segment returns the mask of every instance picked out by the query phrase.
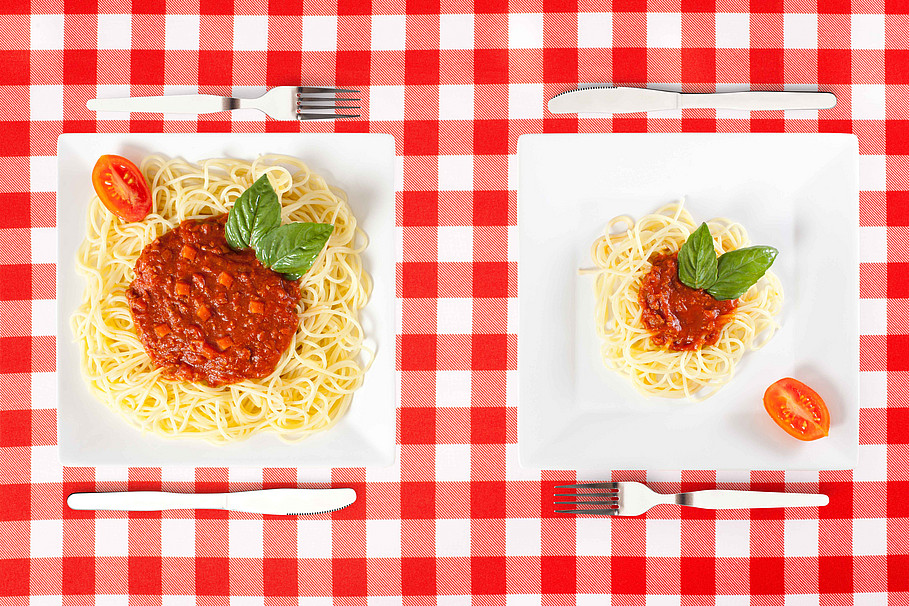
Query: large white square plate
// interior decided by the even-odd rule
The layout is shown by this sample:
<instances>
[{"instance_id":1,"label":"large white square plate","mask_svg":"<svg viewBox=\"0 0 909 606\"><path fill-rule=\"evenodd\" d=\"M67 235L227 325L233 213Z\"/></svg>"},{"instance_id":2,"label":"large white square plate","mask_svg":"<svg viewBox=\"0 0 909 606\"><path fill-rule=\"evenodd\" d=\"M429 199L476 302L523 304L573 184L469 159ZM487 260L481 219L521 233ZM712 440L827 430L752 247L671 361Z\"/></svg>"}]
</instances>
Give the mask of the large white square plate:
<instances>
[{"instance_id":1,"label":"large white square plate","mask_svg":"<svg viewBox=\"0 0 909 606\"><path fill-rule=\"evenodd\" d=\"M519 442L522 463L527 467L600 471L623 469L845 469L855 467L858 445L858 150L855 136L834 134L556 134L521 136L518 146L518 187L520 332L519 337ZM593 317L593 277L578 275L578 268L591 266L589 248L613 216L628 214L637 219L683 196L697 223L721 215L743 223L754 243L772 245L781 250L773 269L782 280L785 296L780 330L763 350L747 353L738 366L736 376L713 397L701 403L642 397L624 378L602 366ZM805 444L788 436L771 421L761 404L765 387L787 375L802 379L824 396L833 420L829 437Z\"/></svg>"},{"instance_id":2,"label":"large white square plate","mask_svg":"<svg viewBox=\"0 0 909 606\"><path fill-rule=\"evenodd\" d=\"M85 466L110 465L139 466L223 466L342 467L390 464L394 459L396 394L394 304L395 300L394 195L395 146L393 136L376 134L64 134L58 140L58 183L57 210L58 242L57 291L58 325L57 351L59 456L64 465ZM84 237L88 201L92 198L91 171L98 156L110 153L124 155L138 164L149 152L182 157L191 161L214 157L232 157L251 160L263 153L281 153L299 157L330 183L345 190L358 221L371 239L363 260L374 281L374 291L363 313L364 328L378 346L377 356L345 417L332 429L294 444L283 443L275 435L264 433L237 444L217 445L195 440L167 440L137 431L90 394L79 371L79 350L69 325L70 317L80 303L85 281L74 270L77 249Z\"/></svg>"}]
</instances>

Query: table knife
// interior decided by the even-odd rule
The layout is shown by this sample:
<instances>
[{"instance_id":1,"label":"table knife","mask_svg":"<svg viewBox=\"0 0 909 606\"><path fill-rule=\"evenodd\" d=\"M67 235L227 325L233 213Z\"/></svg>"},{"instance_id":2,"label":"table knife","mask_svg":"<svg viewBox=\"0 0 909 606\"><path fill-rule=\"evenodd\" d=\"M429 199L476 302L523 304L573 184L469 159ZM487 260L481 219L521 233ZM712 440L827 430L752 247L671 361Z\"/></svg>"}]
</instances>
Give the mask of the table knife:
<instances>
[{"instance_id":1,"label":"table knife","mask_svg":"<svg viewBox=\"0 0 909 606\"><path fill-rule=\"evenodd\" d=\"M788 92L755 91L714 93L684 93L632 87L591 87L558 94L548 101L548 110L553 113L623 113L694 108L707 108L754 111L759 110L809 109L827 109L836 106L836 96L828 92Z\"/></svg>"},{"instance_id":2,"label":"table knife","mask_svg":"<svg viewBox=\"0 0 909 606\"><path fill-rule=\"evenodd\" d=\"M226 493L178 493L153 491L101 492L72 493L67 499L67 506L76 510L138 511L155 511L175 509L216 509L250 513L276 515L304 515L331 512L348 506L357 500L356 491L351 488L316 489L280 488Z\"/></svg>"}]
</instances>

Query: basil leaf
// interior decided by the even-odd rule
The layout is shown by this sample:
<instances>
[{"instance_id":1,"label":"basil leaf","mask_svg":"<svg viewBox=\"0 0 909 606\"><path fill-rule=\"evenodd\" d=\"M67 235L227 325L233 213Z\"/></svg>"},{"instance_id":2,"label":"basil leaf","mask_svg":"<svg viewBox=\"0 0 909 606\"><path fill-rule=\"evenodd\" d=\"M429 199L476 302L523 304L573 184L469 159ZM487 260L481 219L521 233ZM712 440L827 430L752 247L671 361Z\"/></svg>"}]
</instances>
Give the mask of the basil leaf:
<instances>
[{"instance_id":1,"label":"basil leaf","mask_svg":"<svg viewBox=\"0 0 909 606\"><path fill-rule=\"evenodd\" d=\"M276 194L265 173L237 199L234 205L230 210L225 228L225 234L227 241L231 247L238 250L256 246L261 238L280 224L280 215L281 207Z\"/></svg>"},{"instance_id":2,"label":"basil leaf","mask_svg":"<svg viewBox=\"0 0 909 606\"><path fill-rule=\"evenodd\" d=\"M689 237L679 250L678 257L678 273L680 281L692 288L701 289L710 287L717 280L717 259L713 244L713 240L706 223L702 223Z\"/></svg>"},{"instance_id":3,"label":"basil leaf","mask_svg":"<svg viewBox=\"0 0 909 606\"><path fill-rule=\"evenodd\" d=\"M292 223L278 226L261 238L256 246L256 257L266 266L277 272L284 274L290 279L297 279L308 272L332 233L334 226L330 224L312 223Z\"/></svg>"},{"instance_id":4,"label":"basil leaf","mask_svg":"<svg viewBox=\"0 0 909 606\"><path fill-rule=\"evenodd\" d=\"M778 249L768 246L754 246L727 252L720 257L718 262L717 281L707 289L708 293L718 300L737 299L759 280L773 263L778 253Z\"/></svg>"}]
</instances>

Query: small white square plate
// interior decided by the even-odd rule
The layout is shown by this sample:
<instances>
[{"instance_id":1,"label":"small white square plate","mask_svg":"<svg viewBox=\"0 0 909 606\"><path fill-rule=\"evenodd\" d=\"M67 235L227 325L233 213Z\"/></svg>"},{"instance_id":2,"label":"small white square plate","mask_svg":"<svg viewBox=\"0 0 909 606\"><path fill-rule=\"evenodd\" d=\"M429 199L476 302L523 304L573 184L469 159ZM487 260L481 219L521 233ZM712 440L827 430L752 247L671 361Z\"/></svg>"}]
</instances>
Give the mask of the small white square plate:
<instances>
[{"instance_id":1,"label":"small white square plate","mask_svg":"<svg viewBox=\"0 0 909 606\"><path fill-rule=\"evenodd\" d=\"M394 460L396 395L394 306L395 302L394 193L395 148L393 136L377 134L250 134L195 133L191 134L64 134L58 140L58 185L57 208L58 241L57 292L58 326L57 351L59 456L63 464L77 466L117 465L126 466L149 466L182 465L198 467L217 466L354 467L390 464ZM101 154L120 154L138 163L150 152L182 157L191 161L214 157L232 157L250 160L264 153L281 153L299 157L331 184L345 190L354 212L370 240L363 261L374 282L374 289L362 317L367 336L377 343L378 353L346 415L334 428L291 445L266 432L236 444L216 445L196 440L168 440L139 432L99 401L88 391L81 374L79 349L69 324L71 316L80 303L85 281L74 270L76 254L85 232L87 206L93 194L90 171Z\"/></svg>"},{"instance_id":2,"label":"small white square plate","mask_svg":"<svg viewBox=\"0 0 909 606\"><path fill-rule=\"evenodd\" d=\"M834 134L556 134L521 136L518 145L518 189L520 330L519 339L519 442L522 464L531 468L605 470L628 469L847 469L855 466L858 447L858 148L855 136ZM780 330L763 350L747 353L738 365L735 377L714 396L700 403L640 396L625 378L603 367L594 322L593 275L579 275L577 269L592 266L589 249L610 218L627 213L636 219L682 197L697 223L723 215L744 225L753 243L773 245L781 251L772 269L782 280L785 296ZM833 419L829 437L805 444L790 437L774 424L762 406L762 394L772 382L790 375L814 387L825 399Z\"/></svg>"}]
</instances>

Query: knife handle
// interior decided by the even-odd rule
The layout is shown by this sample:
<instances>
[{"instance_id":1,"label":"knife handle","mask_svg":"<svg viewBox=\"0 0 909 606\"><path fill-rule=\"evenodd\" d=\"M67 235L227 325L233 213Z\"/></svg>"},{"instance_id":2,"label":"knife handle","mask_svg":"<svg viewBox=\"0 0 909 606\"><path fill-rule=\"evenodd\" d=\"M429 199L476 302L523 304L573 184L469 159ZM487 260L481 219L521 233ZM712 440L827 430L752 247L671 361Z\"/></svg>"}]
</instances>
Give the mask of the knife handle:
<instances>
[{"instance_id":1,"label":"knife handle","mask_svg":"<svg viewBox=\"0 0 909 606\"><path fill-rule=\"evenodd\" d=\"M157 511L173 509L223 509L226 505L227 494L221 493L194 493L190 494L153 491L127 491L129 492L81 493L72 493L67 499L67 505L75 510L136 511Z\"/></svg>"},{"instance_id":2,"label":"knife handle","mask_svg":"<svg viewBox=\"0 0 909 606\"><path fill-rule=\"evenodd\" d=\"M118 98L102 98L90 99L87 103L88 109L96 111L125 112L153 112L183 114L197 114L214 113L232 109L231 98L202 94L187 94L183 95L174 95Z\"/></svg>"},{"instance_id":3,"label":"knife handle","mask_svg":"<svg viewBox=\"0 0 909 606\"><path fill-rule=\"evenodd\" d=\"M684 93L679 96L679 107L684 109L691 108L708 108L753 111L762 110L811 109L828 109L836 106L836 98L834 94L826 92L801 92L748 91L744 92L714 93Z\"/></svg>"}]
</instances>

